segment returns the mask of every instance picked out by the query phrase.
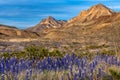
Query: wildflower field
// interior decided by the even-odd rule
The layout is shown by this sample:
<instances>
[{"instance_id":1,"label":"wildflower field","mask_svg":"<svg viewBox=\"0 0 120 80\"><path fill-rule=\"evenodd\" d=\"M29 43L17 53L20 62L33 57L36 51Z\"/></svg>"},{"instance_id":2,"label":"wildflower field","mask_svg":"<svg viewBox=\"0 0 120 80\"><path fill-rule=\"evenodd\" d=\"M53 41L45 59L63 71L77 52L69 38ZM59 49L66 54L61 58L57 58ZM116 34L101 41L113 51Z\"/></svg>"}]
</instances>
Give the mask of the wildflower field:
<instances>
[{"instance_id":1,"label":"wildflower field","mask_svg":"<svg viewBox=\"0 0 120 80\"><path fill-rule=\"evenodd\" d=\"M90 60L88 57L79 57L74 54L66 54L65 56L61 57L53 57L49 56L44 58L45 59L37 59L33 58L29 59L19 58L19 59L16 57L6 57L8 58L1 57L0 62L0 80L120 80L120 61L117 57L110 55L97 55L99 54L94 55Z\"/></svg>"}]
</instances>

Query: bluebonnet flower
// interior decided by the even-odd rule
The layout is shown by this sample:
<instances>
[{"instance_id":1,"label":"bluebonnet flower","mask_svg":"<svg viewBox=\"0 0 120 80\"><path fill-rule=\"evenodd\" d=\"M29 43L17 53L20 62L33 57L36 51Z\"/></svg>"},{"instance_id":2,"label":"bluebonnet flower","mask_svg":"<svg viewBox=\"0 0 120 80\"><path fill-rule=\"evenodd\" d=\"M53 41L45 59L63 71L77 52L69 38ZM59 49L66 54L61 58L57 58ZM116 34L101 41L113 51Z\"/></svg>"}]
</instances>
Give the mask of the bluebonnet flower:
<instances>
[{"instance_id":1,"label":"bluebonnet flower","mask_svg":"<svg viewBox=\"0 0 120 80\"><path fill-rule=\"evenodd\" d=\"M2 74L1 76L1 80L4 80L5 79L4 76L6 74Z\"/></svg>"},{"instance_id":2,"label":"bluebonnet flower","mask_svg":"<svg viewBox=\"0 0 120 80\"><path fill-rule=\"evenodd\" d=\"M26 80L29 80L29 70L26 70L26 74L25 77L26 75Z\"/></svg>"}]
</instances>

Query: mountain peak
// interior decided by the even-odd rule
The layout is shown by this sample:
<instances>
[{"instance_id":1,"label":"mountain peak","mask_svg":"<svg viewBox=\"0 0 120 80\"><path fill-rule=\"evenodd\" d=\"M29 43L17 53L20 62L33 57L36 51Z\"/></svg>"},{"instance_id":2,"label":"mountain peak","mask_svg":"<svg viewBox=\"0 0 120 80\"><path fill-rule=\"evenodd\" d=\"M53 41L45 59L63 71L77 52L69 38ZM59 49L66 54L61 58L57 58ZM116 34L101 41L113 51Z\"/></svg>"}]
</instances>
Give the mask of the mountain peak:
<instances>
[{"instance_id":1,"label":"mountain peak","mask_svg":"<svg viewBox=\"0 0 120 80\"><path fill-rule=\"evenodd\" d=\"M47 19L54 19L52 16L48 16Z\"/></svg>"},{"instance_id":2,"label":"mountain peak","mask_svg":"<svg viewBox=\"0 0 120 80\"><path fill-rule=\"evenodd\" d=\"M40 32L45 31L45 33L47 29L48 30L62 27L66 22L67 21L61 20L57 20L51 16L49 16L46 18L41 20L41 22L37 24L37 25L31 28L28 28L28 30L35 32Z\"/></svg>"},{"instance_id":3,"label":"mountain peak","mask_svg":"<svg viewBox=\"0 0 120 80\"><path fill-rule=\"evenodd\" d=\"M100 3L101 4L97 4L92 7L106 7L106 6Z\"/></svg>"},{"instance_id":4,"label":"mountain peak","mask_svg":"<svg viewBox=\"0 0 120 80\"><path fill-rule=\"evenodd\" d=\"M108 16L113 15L114 11L113 11L107 7L102 4L98 4L93 6L87 10L82 11L79 15L81 17L83 17L83 19L88 20L90 20L101 17L102 16Z\"/></svg>"},{"instance_id":5,"label":"mountain peak","mask_svg":"<svg viewBox=\"0 0 120 80\"><path fill-rule=\"evenodd\" d=\"M104 16L113 15L114 11L113 11L109 8L102 4L98 4L93 6L87 10L86 9L86 13L85 13L87 17L92 16L98 18L102 16ZM84 12L84 11L83 10L83 12Z\"/></svg>"},{"instance_id":6,"label":"mountain peak","mask_svg":"<svg viewBox=\"0 0 120 80\"><path fill-rule=\"evenodd\" d=\"M101 12L105 11L104 12L114 13L114 11L113 11L109 8L102 4L98 4L93 6L89 9L90 12L90 10L94 11L92 10L97 11L103 11Z\"/></svg>"},{"instance_id":7,"label":"mountain peak","mask_svg":"<svg viewBox=\"0 0 120 80\"><path fill-rule=\"evenodd\" d=\"M49 23L47 22L53 21L57 21L51 16L46 17L48 18L42 19L41 23L45 22Z\"/></svg>"},{"instance_id":8,"label":"mountain peak","mask_svg":"<svg viewBox=\"0 0 120 80\"><path fill-rule=\"evenodd\" d=\"M81 12L80 13L77 17L74 18L70 21L79 20L80 22L84 22L93 20L103 16L110 16L114 14L115 12L110 9L104 5L102 4L98 4L93 6L87 10L84 10Z\"/></svg>"},{"instance_id":9,"label":"mountain peak","mask_svg":"<svg viewBox=\"0 0 120 80\"><path fill-rule=\"evenodd\" d=\"M45 19L48 20L55 20L56 22L56 19L51 16L49 16Z\"/></svg>"}]
</instances>

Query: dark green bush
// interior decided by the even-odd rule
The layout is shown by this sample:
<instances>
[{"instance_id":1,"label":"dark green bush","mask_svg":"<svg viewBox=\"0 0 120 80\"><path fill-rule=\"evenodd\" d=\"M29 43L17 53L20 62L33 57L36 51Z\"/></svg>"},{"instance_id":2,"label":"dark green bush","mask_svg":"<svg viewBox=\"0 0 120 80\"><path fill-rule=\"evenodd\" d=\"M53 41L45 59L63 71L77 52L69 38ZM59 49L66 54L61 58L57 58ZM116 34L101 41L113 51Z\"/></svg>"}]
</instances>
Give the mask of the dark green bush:
<instances>
[{"instance_id":1,"label":"dark green bush","mask_svg":"<svg viewBox=\"0 0 120 80\"><path fill-rule=\"evenodd\" d=\"M55 56L59 57L63 57L63 54L58 50L57 49L53 50L53 51L49 53L49 55L54 57Z\"/></svg>"},{"instance_id":2,"label":"dark green bush","mask_svg":"<svg viewBox=\"0 0 120 80\"><path fill-rule=\"evenodd\" d=\"M32 58L33 57L39 59L39 58L43 58L49 56L49 50L43 47L35 46L29 46L31 47L27 47L25 53L27 53L28 57Z\"/></svg>"},{"instance_id":3,"label":"dark green bush","mask_svg":"<svg viewBox=\"0 0 120 80\"><path fill-rule=\"evenodd\" d=\"M108 48L110 46L108 45L92 45L85 48L88 49L95 49L104 48Z\"/></svg>"},{"instance_id":4,"label":"dark green bush","mask_svg":"<svg viewBox=\"0 0 120 80\"><path fill-rule=\"evenodd\" d=\"M99 54L102 55L100 54L109 55L115 55L115 51L111 50L104 50L98 53Z\"/></svg>"},{"instance_id":5,"label":"dark green bush","mask_svg":"<svg viewBox=\"0 0 120 80\"><path fill-rule=\"evenodd\" d=\"M120 80L120 72L118 72L114 70L110 69L109 71L111 75L114 79L115 80Z\"/></svg>"},{"instance_id":6,"label":"dark green bush","mask_svg":"<svg viewBox=\"0 0 120 80\"><path fill-rule=\"evenodd\" d=\"M54 57L62 57L63 55L61 51L60 53L60 51L56 49L52 51L49 51L49 49L43 47L37 46L30 46L26 48L25 51L15 52L10 53L6 53L0 54L6 58L11 57L23 58L27 58L32 59L33 58L38 59L42 59L49 56Z\"/></svg>"},{"instance_id":7,"label":"dark green bush","mask_svg":"<svg viewBox=\"0 0 120 80\"><path fill-rule=\"evenodd\" d=\"M106 75L102 77L102 80L113 80L112 77L113 76L107 75Z\"/></svg>"}]
</instances>

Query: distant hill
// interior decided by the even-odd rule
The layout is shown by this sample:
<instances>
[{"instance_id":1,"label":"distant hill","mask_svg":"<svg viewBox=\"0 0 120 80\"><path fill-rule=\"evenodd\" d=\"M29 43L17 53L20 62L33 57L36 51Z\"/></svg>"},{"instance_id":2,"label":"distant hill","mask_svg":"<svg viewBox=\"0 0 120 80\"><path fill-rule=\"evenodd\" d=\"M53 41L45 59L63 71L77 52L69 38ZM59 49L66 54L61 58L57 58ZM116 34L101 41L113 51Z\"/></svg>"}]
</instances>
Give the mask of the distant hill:
<instances>
[{"instance_id":1,"label":"distant hill","mask_svg":"<svg viewBox=\"0 0 120 80\"><path fill-rule=\"evenodd\" d=\"M31 31L21 30L13 26L4 25L0 24L0 37L1 39L10 38L35 38L40 36L36 33L30 32Z\"/></svg>"},{"instance_id":2,"label":"distant hill","mask_svg":"<svg viewBox=\"0 0 120 80\"><path fill-rule=\"evenodd\" d=\"M39 32L37 33L42 32L46 32L50 30L63 27L63 25L68 21L62 20L57 20L51 16L50 16L42 20L41 21L41 22L36 25L36 26L28 28L27 30L34 32Z\"/></svg>"},{"instance_id":3,"label":"distant hill","mask_svg":"<svg viewBox=\"0 0 120 80\"><path fill-rule=\"evenodd\" d=\"M10 28L15 28L18 29L14 26L11 26L2 24L0 24L0 26L2 26Z\"/></svg>"},{"instance_id":4,"label":"distant hill","mask_svg":"<svg viewBox=\"0 0 120 80\"><path fill-rule=\"evenodd\" d=\"M120 50L120 12L115 12L109 8L102 4L98 4L91 7L87 10L81 11L79 15L67 21L61 20L57 20L50 16L49 17L44 19L39 23L35 26L31 27L26 30L20 30L16 28L12 27L7 27L3 25L0 25L0 37L5 37L3 38L10 37L10 38L17 37L22 37L26 38L30 37L32 38L39 37L38 42L33 42L28 44L33 44L47 47L51 48L52 47L57 47L62 51L66 50L70 52L70 51L75 50L81 50L83 47L84 49L91 48L95 48L95 49L100 47L102 48L104 47L108 49L109 48L110 50L115 48L118 50ZM117 44L117 48L116 46ZM61 48L59 48L60 46Z\"/></svg>"},{"instance_id":5,"label":"distant hill","mask_svg":"<svg viewBox=\"0 0 120 80\"><path fill-rule=\"evenodd\" d=\"M117 45L120 45L120 15L119 11L118 13L113 11L104 5L100 4L98 4L93 6L87 10L82 11L79 15L71 19L64 25L62 29L58 29L50 32L46 35L45 34L44 38L49 39L56 41L60 41L64 42L65 41L70 43L74 42L79 43L79 44L88 46L89 45L114 45L114 43L115 41Z\"/></svg>"}]
</instances>

